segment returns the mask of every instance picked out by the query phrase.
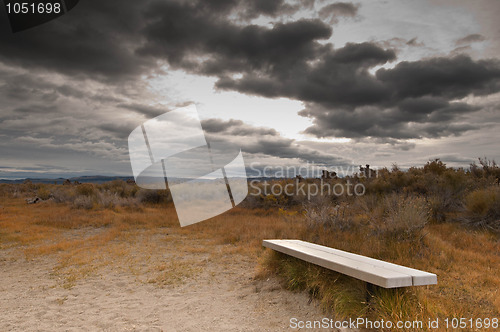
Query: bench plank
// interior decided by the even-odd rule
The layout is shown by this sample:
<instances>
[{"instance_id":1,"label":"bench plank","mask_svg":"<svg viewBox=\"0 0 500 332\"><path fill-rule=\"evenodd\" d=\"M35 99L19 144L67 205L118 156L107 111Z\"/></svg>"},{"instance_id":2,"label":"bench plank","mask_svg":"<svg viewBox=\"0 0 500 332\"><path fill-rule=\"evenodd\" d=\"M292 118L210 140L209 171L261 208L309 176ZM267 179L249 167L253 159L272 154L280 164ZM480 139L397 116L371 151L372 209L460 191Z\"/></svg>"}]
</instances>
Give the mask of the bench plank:
<instances>
[{"instance_id":1,"label":"bench plank","mask_svg":"<svg viewBox=\"0 0 500 332\"><path fill-rule=\"evenodd\" d=\"M431 273L415 269L380 260L344 251L299 240L285 240L287 241L299 244L303 246L315 249L320 250L333 254L352 259L357 261L375 264L386 269L405 274L412 276L412 285L415 286L422 285L437 284L437 276Z\"/></svg>"},{"instance_id":2,"label":"bench plank","mask_svg":"<svg viewBox=\"0 0 500 332\"><path fill-rule=\"evenodd\" d=\"M311 243L299 240L263 240L263 246L309 262L344 274L385 288L390 288L433 284L437 284L437 276L434 274L367 257Z\"/></svg>"}]
</instances>

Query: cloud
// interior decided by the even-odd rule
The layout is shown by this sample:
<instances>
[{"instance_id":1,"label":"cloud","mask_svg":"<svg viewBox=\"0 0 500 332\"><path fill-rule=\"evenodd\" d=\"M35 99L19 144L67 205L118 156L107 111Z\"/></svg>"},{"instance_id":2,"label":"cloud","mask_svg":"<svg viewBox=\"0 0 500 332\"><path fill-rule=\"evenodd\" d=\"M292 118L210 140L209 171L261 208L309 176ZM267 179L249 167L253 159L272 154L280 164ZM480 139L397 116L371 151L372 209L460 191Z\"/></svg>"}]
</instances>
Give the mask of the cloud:
<instances>
[{"instance_id":1,"label":"cloud","mask_svg":"<svg viewBox=\"0 0 500 332\"><path fill-rule=\"evenodd\" d=\"M349 44L337 50L330 50L311 65L304 59L293 66L289 66L263 71L250 71L239 79L223 77L215 85L221 89L236 90L240 92L271 97L287 97L304 101L315 102L331 106L369 104L375 102L380 102L390 96L390 92L367 71L373 66L383 64L395 59L394 51L383 49L371 43Z\"/></svg>"},{"instance_id":2,"label":"cloud","mask_svg":"<svg viewBox=\"0 0 500 332\"><path fill-rule=\"evenodd\" d=\"M409 99L402 102L400 106L389 108L382 108L375 106L356 107L355 109L326 108L315 104L307 104L305 109L299 114L313 119L313 125L305 129L304 133L320 137L347 137L361 139L366 137L379 138L385 142L395 139L399 140L459 135L469 130L478 129L478 126L464 123L464 118L460 123L461 115L471 113L478 109L464 103L450 103L442 99L422 98L420 99Z\"/></svg>"},{"instance_id":3,"label":"cloud","mask_svg":"<svg viewBox=\"0 0 500 332\"><path fill-rule=\"evenodd\" d=\"M429 156L429 160L434 160L437 158L441 159L443 162L450 163L462 163L460 164L469 163L473 163L477 159L463 156L457 153L458 154L451 154L439 156Z\"/></svg>"},{"instance_id":4,"label":"cloud","mask_svg":"<svg viewBox=\"0 0 500 332\"><path fill-rule=\"evenodd\" d=\"M5 11L0 11L0 61L7 64L45 71L51 71L114 83L135 79L143 74L157 70L159 65L155 58L140 55L148 52L139 46L145 44L146 49L151 49L150 38L154 38L155 31L162 35L162 40L168 43L165 47L178 47L177 56L169 53L169 61L174 64L178 58L183 56L182 47L200 47L207 34L221 37L225 34L224 29L237 28L241 31L243 27L233 24L228 17L234 13L244 14L247 18L254 18L260 15L274 16L297 11L301 7L288 5L284 0L267 0L247 1L237 0L195 1L190 2L149 0L126 2L118 0L85 0L67 14L53 21L19 33L13 34L10 29Z\"/></svg>"},{"instance_id":5,"label":"cloud","mask_svg":"<svg viewBox=\"0 0 500 332\"><path fill-rule=\"evenodd\" d=\"M216 88L272 98L285 97L306 102L306 109L299 114L312 118L313 125L304 132L320 137L342 134L353 138L367 136L401 139L406 138L433 137L439 133L453 135L472 128L460 123L460 114L476 110L463 104L459 105L451 102L469 95L486 95L500 91L500 66L498 60L474 60L464 55L449 58L445 57L398 63L394 68L381 68L373 75L369 70L396 60L396 51L382 47L373 42L349 43L335 50L332 44L319 42L331 38L332 28L318 19L301 19L275 23L271 26L261 26L230 19L231 15L253 18L262 15L276 17L297 11L299 7L279 0L246 2L237 0L201 1L144 1L141 5L119 2L95 3L89 0L89 4L79 6L59 20L20 34L1 34L2 49L1 62L58 71L62 73L107 80L119 84L128 79L157 70L160 62L165 60L171 67L185 70L191 73L218 77ZM319 10L320 17L356 16L359 5L347 2L337 2L325 6ZM85 98L85 93L78 88L60 85L40 96L41 101L52 102L62 97ZM153 117L163 113L163 109L138 103L121 102L120 108L130 110L147 117ZM22 84L9 84L8 98L21 98L28 93ZM124 130L115 126L105 125L99 127L110 132ZM119 7L120 19L110 14L115 5ZM462 39L470 41L482 39L480 35L470 35ZM439 110L434 108L431 98L441 103ZM419 45L415 38L405 43L409 45ZM364 123L367 118L373 119L370 126ZM121 99L111 96L110 102ZM65 22L71 18L71 26ZM233 74L240 74L240 78L235 78Z\"/></svg>"},{"instance_id":6,"label":"cloud","mask_svg":"<svg viewBox=\"0 0 500 332\"><path fill-rule=\"evenodd\" d=\"M113 123L107 122L109 123L99 124L96 129L103 132L104 136L110 136L117 140L126 140L134 128L135 129L139 123L132 121L127 122L125 121L121 121L117 123Z\"/></svg>"},{"instance_id":7,"label":"cloud","mask_svg":"<svg viewBox=\"0 0 500 332\"><path fill-rule=\"evenodd\" d=\"M213 153L227 154L228 150L242 151L253 156L258 156L277 157L290 160L320 164L321 165L349 165L349 160L331 153L326 153L316 149L304 146L295 140L283 137L273 129L253 126L238 120L207 119L202 121L202 126L205 132Z\"/></svg>"},{"instance_id":8,"label":"cloud","mask_svg":"<svg viewBox=\"0 0 500 332\"><path fill-rule=\"evenodd\" d=\"M495 59L474 61L469 56L461 55L450 58L443 57L411 62L399 62L394 69L381 69L377 71L376 78L390 89L394 98L398 99L402 98L423 96L427 95L444 97L452 99L458 98L462 98L470 94L479 95L485 95L494 93L500 91L500 61Z\"/></svg>"},{"instance_id":9,"label":"cloud","mask_svg":"<svg viewBox=\"0 0 500 332\"><path fill-rule=\"evenodd\" d=\"M136 103L133 103L129 104L118 104L117 106L121 108L131 110L147 117L150 118L158 116L164 113L169 111L169 109L165 107L161 106L143 105L145 104Z\"/></svg>"},{"instance_id":10,"label":"cloud","mask_svg":"<svg viewBox=\"0 0 500 332\"><path fill-rule=\"evenodd\" d=\"M168 108L156 103L145 87L147 78L171 69L212 77L216 82L215 88L271 98L286 98L302 101L305 107L299 114L310 119L312 124L304 133L318 137L350 137L356 142L369 141L387 145L397 151L410 151L416 147L412 139L434 139L459 136L466 132L496 125L495 121L476 119L485 109L476 100L500 92L500 65L498 60L488 59L477 60L464 55L398 62L396 50L420 46L421 36L389 39L385 42L377 41L350 43L337 47L329 42L333 32L331 24L341 17L357 17L360 5L348 2L339 2L317 7L316 19L304 18L300 9L315 10L314 0L283 1L258 1L227 0L205 1L148 0L137 2L86 0L66 15L39 27L16 34L11 33L4 16L0 16L0 87L2 140L33 146L39 143L25 141L30 137L42 143L50 139L53 145L81 154L84 149L94 150L103 160L113 158L124 160L124 140L131 130L148 118L163 114ZM236 142L250 155L314 161L326 164L347 162L336 154L323 151L282 136L274 129L252 126L239 120L208 119L203 121L203 127L210 138L229 144ZM472 43L486 40L483 35L474 34L455 40L460 53ZM50 156L56 156L54 149L45 144L39 148L50 149ZM8 150L13 156L17 153L15 145ZM24 141L16 141L16 137L25 137Z\"/></svg>"},{"instance_id":11,"label":"cloud","mask_svg":"<svg viewBox=\"0 0 500 332\"><path fill-rule=\"evenodd\" d=\"M210 12L203 16L199 15L199 3L192 4L160 4L150 15L151 22L145 29L147 42L138 50L139 54L165 59L172 65L195 73L219 77L215 87L224 90L233 90L247 94L273 98L285 97L306 102L307 108L299 114L312 118L314 125L304 132L320 137L327 137L341 134L350 137L370 136L400 139L430 137L438 135L457 135L476 127L460 123L461 114L476 111L474 107L463 104L451 104L454 100L470 95L487 95L499 91L499 74L500 66L497 60L472 60L469 56L461 55L452 58L440 57L410 62L402 62L389 69L381 68L373 76L368 69L396 60L395 50L381 48L375 42L351 43L336 49L329 43L323 44L318 41L331 37L331 28L318 20L301 20L285 23L276 23L272 28L253 25L239 26L215 13ZM336 3L323 7L323 14L334 13L353 16L357 14L357 7L351 3ZM435 96L444 105L437 111L427 100ZM189 18L194 26L187 30L177 21ZM420 112L408 110L412 101L419 101ZM379 119L388 115L388 119L375 121L368 128L364 120L368 118ZM414 37L404 44L411 46L422 46ZM233 73L241 74L239 78L234 78Z\"/></svg>"},{"instance_id":12,"label":"cloud","mask_svg":"<svg viewBox=\"0 0 500 332\"><path fill-rule=\"evenodd\" d=\"M406 42L406 45L414 47L422 47L426 45L423 42L419 42L417 37L415 37L410 40Z\"/></svg>"},{"instance_id":13,"label":"cloud","mask_svg":"<svg viewBox=\"0 0 500 332\"><path fill-rule=\"evenodd\" d=\"M69 13L55 20L32 29L27 30L13 35L8 27L4 11L1 11L0 42L2 49L0 60L7 64L42 70L48 70L55 71L69 75L75 75L87 78L115 81L135 77L143 73L147 68L153 68L156 64L150 59L137 57L134 52L133 43L140 43L141 37L138 31L143 21L141 15L142 7L146 2L126 2L115 0L104 1L90 0L82 2Z\"/></svg>"},{"instance_id":14,"label":"cloud","mask_svg":"<svg viewBox=\"0 0 500 332\"><path fill-rule=\"evenodd\" d=\"M406 39L398 37L394 37L386 40L379 40L374 42L379 46L385 49L390 49L396 52L398 55L402 53L410 51L413 53L413 50L409 49L417 47L420 48L425 48L426 46L424 42L420 41L418 37L414 37L410 39Z\"/></svg>"},{"instance_id":15,"label":"cloud","mask_svg":"<svg viewBox=\"0 0 500 332\"><path fill-rule=\"evenodd\" d=\"M373 66L383 64L396 58L393 51L383 49L370 43L348 44L344 47L330 52L322 59L313 65L303 64L298 68L287 68L285 72L248 73L239 79L221 78L217 83L217 87L224 89L231 89L246 93L274 97L288 97L324 105L335 106L393 105L407 98L430 96L444 97L449 99L462 98L470 94L485 95L500 91L500 62L496 60L481 60L475 61L464 55L451 58L439 58L410 62L401 62L391 69L379 69L374 77L367 70Z\"/></svg>"},{"instance_id":16,"label":"cloud","mask_svg":"<svg viewBox=\"0 0 500 332\"><path fill-rule=\"evenodd\" d=\"M80 165L72 165L77 168L99 164L108 165L107 169L115 168L122 172L124 168L123 163L128 161L126 146L126 138L132 129L143 121L143 117L136 112L119 108L118 105L128 100L129 96L120 93L121 88L112 88L107 85L92 81L72 79L54 73L48 74L15 67L7 69L0 67L1 74L0 79L0 100L2 100L2 111L0 115L0 124L2 136L2 148L4 161L16 160L16 165L23 164L22 160L27 159L54 163L54 169L61 169L79 159Z\"/></svg>"},{"instance_id":17,"label":"cloud","mask_svg":"<svg viewBox=\"0 0 500 332\"><path fill-rule=\"evenodd\" d=\"M457 40L456 40L455 44L458 46L463 45L468 45L472 43L485 41L486 39L483 35L479 34L471 34L464 37Z\"/></svg>"},{"instance_id":18,"label":"cloud","mask_svg":"<svg viewBox=\"0 0 500 332\"><path fill-rule=\"evenodd\" d=\"M316 40L329 38L332 32L331 28L319 20L302 19L286 23L277 23L271 28L255 25L241 26L228 20L218 12L204 11L200 9L201 3L183 3L163 2L154 4L146 14L149 23L144 30L146 41L137 51L139 55L167 60L171 66L202 74L220 76L226 73L237 73L242 71L259 70L266 68L273 68L277 70L290 66L305 59L314 59L323 47Z\"/></svg>"},{"instance_id":19,"label":"cloud","mask_svg":"<svg viewBox=\"0 0 500 332\"><path fill-rule=\"evenodd\" d=\"M327 21L331 24L335 24L338 23L338 17L354 17L357 15L359 4L355 5L349 2L337 2L325 6L320 9L318 13L320 18Z\"/></svg>"},{"instance_id":20,"label":"cloud","mask_svg":"<svg viewBox=\"0 0 500 332\"><path fill-rule=\"evenodd\" d=\"M434 58L410 62L402 62L390 69L379 69L374 76L368 72L368 68L385 63L394 59L394 53L370 43L348 44L342 48L330 51L323 59L313 64L303 64L298 71L288 67L287 74L270 71L263 73L249 73L239 79L221 78L217 83L218 88L235 90L246 93L271 97L287 97L305 101L306 108L298 114L311 118L314 125L306 129L305 133L320 137L345 137L356 138L368 136L402 139L458 135L478 127L460 123L462 114L476 112L478 108L455 100L471 95L479 96L488 95L500 91L500 62L496 60L475 60L463 55L450 58Z\"/></svg>"},{"instance_id":21,"label":"cloud","mask_svg":"<svg viewBox=\"0 0 500 332\"><path fill-rule=\"evenodd\" d=\"M246 8L242 12L242 17L248 19L256 18L262 15L273 17L282 14L291 14L297 11L297 7L286 3L284 0L254 0L252 1L245 1Z\"/></svg>"},{"instance_id":22,"label":"cloud","mask_svg":"<svg viewBox=\"0 0 500 332\"><path fill-rule=\"evenodd\" d=\"M231 119L226 121L220 119L212 118L201 121L202 127L206 132L211 133L222 133L227 135L240 136L277 136L280 134L274 129L270 128L256 127L245 124L243 121Z\"/></svg>"},{"instance_id":23,"label":"cloud","mask_svg":"<svg viewBox=\"0 0 500 332\"><path fill-rule=\"evenodd\" d=\"M349 165L351 164L350 160L340 156L323 152L305 147L298 144L293 139L275 138L261 138L256 141L251 141L244 144L243 143L242 150L248 153L257 154L261 154L278 157L286 159L297 159L303 162L313 163L315 164L327 166L336 165Z\"/></svg>"}]
</instances>

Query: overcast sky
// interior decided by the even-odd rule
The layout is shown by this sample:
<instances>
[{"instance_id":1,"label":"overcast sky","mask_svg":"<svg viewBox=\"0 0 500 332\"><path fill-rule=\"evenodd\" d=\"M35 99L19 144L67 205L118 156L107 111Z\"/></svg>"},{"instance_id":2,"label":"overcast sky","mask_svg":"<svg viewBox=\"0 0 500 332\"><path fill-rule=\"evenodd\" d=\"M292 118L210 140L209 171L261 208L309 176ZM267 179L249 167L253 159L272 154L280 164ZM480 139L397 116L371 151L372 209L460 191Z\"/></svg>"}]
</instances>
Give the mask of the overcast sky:
<instances>
[{"instance_id":1,"label":"overcast sky","mask_svg":"<svg viewBox=\"0 0 500 332\"><path fill-rule=\"evenodd\" d=\"M70 13L46 24L14 34L10 30L4 9L0 7L0 178L51 177L85 175L132 175L126 140L132 130L149 119L192 102L197 106L206 136L211 141L230 142L242 148L247 165L343 167L365 164L381 167L397 163L400 167L420 166L430 159L439 158L450 166L467 166L479 156L500 160L499 140L500 136L500 0L463 1L451 0L367 0L351 2L312 0L121 1L82 0Z\"/></svg>"}]
</instances>

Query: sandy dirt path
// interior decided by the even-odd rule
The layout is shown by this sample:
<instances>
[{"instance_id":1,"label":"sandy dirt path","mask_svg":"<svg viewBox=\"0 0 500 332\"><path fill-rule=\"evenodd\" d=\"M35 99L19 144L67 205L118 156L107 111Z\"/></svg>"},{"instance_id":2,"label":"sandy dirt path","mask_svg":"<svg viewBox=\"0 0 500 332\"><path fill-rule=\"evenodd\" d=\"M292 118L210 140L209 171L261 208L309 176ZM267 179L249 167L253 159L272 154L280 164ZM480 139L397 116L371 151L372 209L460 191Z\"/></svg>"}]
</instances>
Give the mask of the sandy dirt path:
<instances>
[{"instance_id":1,"label":"sandy dirt path","mask_svg":"<svg viewBox=\"0 0 500 332\"><path fill-rule=\"evenodd\" d=\"M234 331L290 331L290 318L295 317L301 320L313 320L325 317L314 302L310 302L307 294L290 292L282 289L276 279L254 280L256 260L243 255L236 255L222 259L209 259L206 253L190 254L189 259L201 262L193 275L182 279L182 281L160 286L156 283L147 282L139 273L133 273L112 262L86 277L76 281L71 287L65 287L54 272L57 262L55 257L49 256L26 260L18 249L2 249L0 255L0 331ZM172 241L173 245L163 245L155 248L167 254L179 253L175 243L181 243L184 248L193 240L183 238L178 241ZM216 245L212 250L218 250Z\"/></svg>"}]
</instances>

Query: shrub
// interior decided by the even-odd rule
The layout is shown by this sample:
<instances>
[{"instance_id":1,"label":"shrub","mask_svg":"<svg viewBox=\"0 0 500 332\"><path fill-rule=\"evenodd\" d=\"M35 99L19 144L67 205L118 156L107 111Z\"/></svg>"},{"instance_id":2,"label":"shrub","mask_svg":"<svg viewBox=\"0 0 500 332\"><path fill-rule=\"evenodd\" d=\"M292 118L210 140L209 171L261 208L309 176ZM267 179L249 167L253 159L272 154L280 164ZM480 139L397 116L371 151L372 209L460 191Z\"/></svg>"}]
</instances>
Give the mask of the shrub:
<instances>
[{"instance_id":1,"label":"shrub","mask_svg":"<svg viewBox=\"0 0 500 332\"><path fill-rule=\"evenodd\" d=\"M348 209L348 205L345 201L338 204L336 204L328 197L319 196L309 202L304 204L304 215L309 226L318 226L329 227L342 230L347 229L352 226L352 221Z\"/></svg>"},{"instance_id":2,"label":"shrub","mask_svg":"<svg viewBox=\"0 0 500 332\"><path fill-rule=\"evenodd\" d=\"M500 189L496 188L487 188L485 189L477 189L466 196L464 204L465 206L465 215L462 220L466 223L474 226L478 226L500 231Z\"/></svg>"},{"instance_id":3,"label":"shrub","mask_svg":"<svg viewBox=\"0 0 500 332\"><path fill-rule=\"evenodd\" d=\"M108 191L104 191L106 192L98 192L97 195L96 200L98 205L105 208L113 208L121 203L117 194L113 194Z\"/></svg>"},{"instance_id":4,"label":"shrub","mask_svg":"<svg viewBox=\"0 0 500 332\"><path fill-rule=\"evenodd\" d=\"M497 164L495 160L488 160L485 156L484 160L483 158L479 158L479 163L481 164L483 171L483 176L488 177L496 177L500 176L500 168Z\"/></svg>"},{"instance_id":5,"label":"shrub","mask_svg":"<svg viewBox=\"0 0 500 332\"><path fill-rule=\"evenodd\" d=\"M435 160L427 162L425 166L424 167L424 172L427 173L432 173L438 175L440 175L444 173L447 169L446 164L445 164L439 159L435 159Z\"/></svg>"},{"instance_id":6,"label":"shrub","mask_svg":"<svg viewBox=\"0 0 500 332\"><path fill-rule=\"evenodd\" d=\"M447 213L450 209L450 207L453 203L450 197L445 195L433 195L429 197L428 196L427 200L430 210L430 216L432 221L437 222L445 222Z\"/></svg>"},{"instance_id":7,"label":"shrub","mask_svg":"<svg viewBox=\"0 0 500 332\"><path fill-rule=\"evenodd\" d=\"M104 208L114 209L114 208L119 206L124 207L137 207L137 198L127 197L120 197L117 193L113 193L110 191L103 191L97 193L96 200L97 205Z\"/></svg>"},{"instance_id":8,"label":"shrub","mask_svg":"<svg viewBox=\"0 0 500 332\"><path fill-rule=\"evenodd\" d=\"M15 185L7 184L0 184L0 197L4 197L12 195L15 191L16 190L16 186Z\"/></svg>"},{"instance_id":9,"label":"shrub","mask_svg":"<svg viewBox=\"0 0 500 332\"><path fill-rule=\"evenodd\" d=\"M72 203L75 199L75 192L68 186L56 186L52 191L52 195L54 199L55 202L60 203Z\"/></svg>"},{"instance_id":10,"label":"shrub","mask_svg":"<svg viewBox=\"0 0 500 332\"><path fill-rule=\"evenodd\" d=\"M478 180L483 180L482 183L483 185L490 184L500 178L500 168L497 164L495 160L490 160L486 158L479 158L479 166L474 162L470 164L469 173L470 174Z\"/></svg>"},{"instance_id":11,"label":"shrub","mask_svg":"<svg viewBox=\"0 0 500 332\"><path fill-rule=\"evenodd\" d=\"M154 204L158 204L163 203L172 202L170 191L166 190L139 189L136 195L138 201L142 203Z\"/></svg>"},{"instance_id":12,"label":"shrub","mask_svg":"<svg viewBox=\"0 0 500 332\"><path fill-rule=\"evenodd\" d=\"M391 195L385 199L386 211L385 221L381 230L396 239L401 240L414 238L416 236L429 220L430 210L425 198L412 196L405 197L398 195Z\"/></svg>"},{"instance_id":13,"label":"shrub","mask_svg":"<svg viewBox=\"0 0 500 332\"><path fill-rule=\"evenodd\" d=\"M497 199L497 192L493 190L489 189L480 189L472 192L467 196L466 201L466 207L468 212L481 216L485 216L490 210L493 206Z\"/></svg>"},{"instance_id":14,"label":"shrub","mask_svg":"<svg viewBox=\"0 0 500 332\"><path fill-rule=\"evenodd\" d=\"M96 194L95 191L96 191L94 185L87 183L85 184L77 185L75 190L77 195L87 196L90 197L95 195Z\"/></svg>"},{"instance_id":15,"label":"shrub","mask_svg":"<svg viewBox=\"0 0 500 332\"><path fill-rule=\"evenodd\" d=\"M103 184L98 187L103 191L108 191L119 196L123 198L132 197L134 197L137 192L140 188L134 184L129 184L122 180L118 179Z\"/></svg>"},{"instance_id":16,"label":"shrub","mask_svg":"<svg viewBox=\"0 0 500 332\"><path fill-rule=\"evenodd\" d=\"M37 191L37 195L40 199L45 200L46 200L52 197L52 193L51 192L47 186L40 186L40 187Z\"/></svg>"},{"instance_id":17,"label":"shrub","mask_svg":"<svg viewBox=\"0 0 500 332\"><path fill-rule=\"evenodd\" d=\"M77 208L78 209L86 209L88 210L93 208L94 207L94 203L93 198L85 195L80 195L75 198L73 202L73 207Z\"/></svg>"}]
</instances>

